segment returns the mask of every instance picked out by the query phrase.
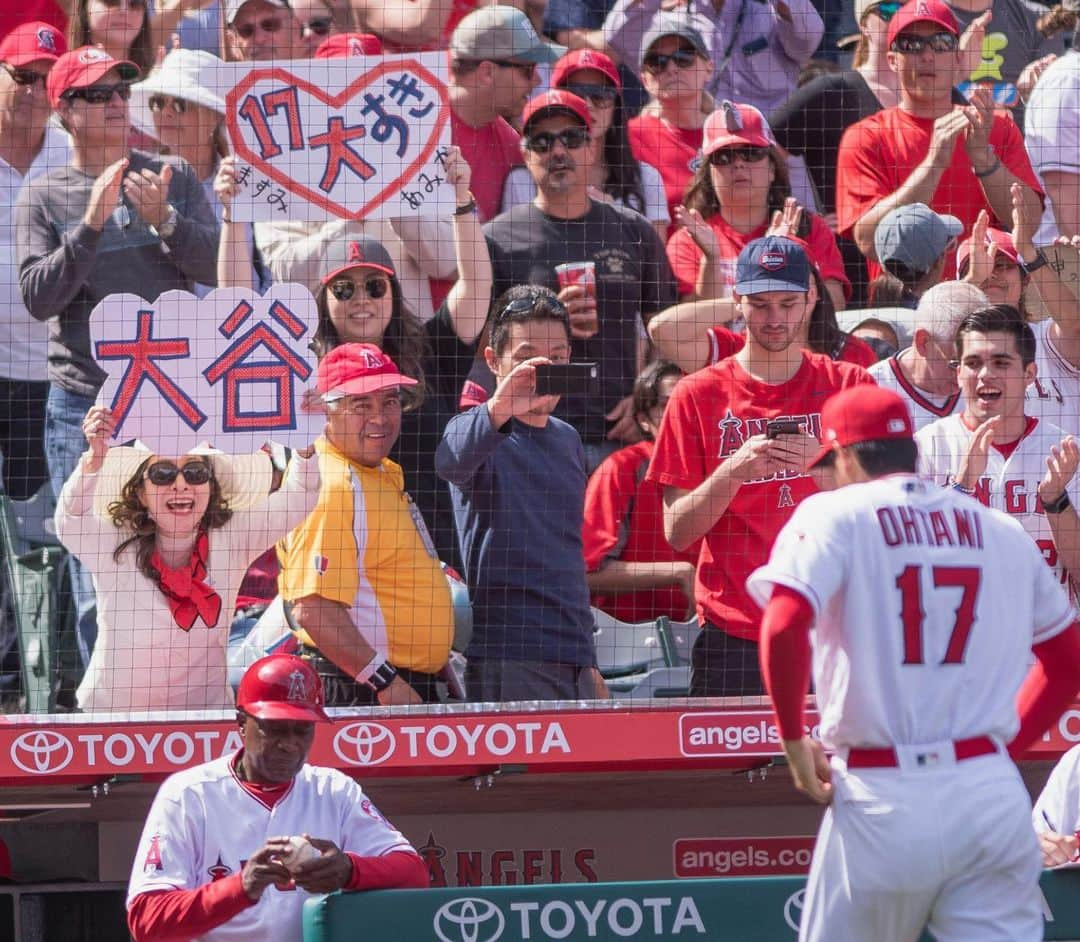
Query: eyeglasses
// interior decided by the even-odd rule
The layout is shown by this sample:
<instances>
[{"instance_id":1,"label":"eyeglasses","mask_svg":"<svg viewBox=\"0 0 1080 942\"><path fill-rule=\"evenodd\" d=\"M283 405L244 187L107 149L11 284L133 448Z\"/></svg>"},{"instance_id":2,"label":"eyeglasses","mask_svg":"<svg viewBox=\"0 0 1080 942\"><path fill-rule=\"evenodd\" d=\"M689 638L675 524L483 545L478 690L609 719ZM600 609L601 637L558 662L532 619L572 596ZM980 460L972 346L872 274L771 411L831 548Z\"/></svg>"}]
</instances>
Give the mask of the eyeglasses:
<instances>
[{"instance_id":1,"label":"eyeglasses","mask_svg":"<svg viewBox=\"0 0 1080 942\"><path fill-rule=\"evenodd\" d=\"M612 106L618 96L618 91L614 86L595 84L567 84L562 87L567 91L578 96L598 108L607 108Z\"/></svg>"},{"instance_id":2,"label":"eyeglasses","mask_svg":"<svg viewBox=\"0 0 1080 942\"><path fill-rule=\"evenodd\" d=\"M113 9L125 6L129 9L145 9L146 5L146 0L125 0L109 0L101 0L104 6Z\"/></svg>"},{"instance_id":3,"label":"eyeglasses","mask_svg":"<svg viewBox=\"0 0 1080 942\"><path fill-rule=\"evenodd\" d=\"M493 63L501 68L507 68L517 70L526 78L531 78L535 77L536 67L536 63L527 63L502 60L491 60Z\"/></svg>"},{"instance_id":4,"label":"eyeglasses","mask_svg":"<svg viewBox=\"0 0 1080 942\"><path fill-rule=\"evenodd\" d=\"M870 9L867 13L874 13L884 22L888 23L903 5L895 0L887 0L887 2L880 3Z\"/></svg>"},{"instance_id":5,"label":"eyeglasses","mask_svg":"<svg viewBox=\"0 0 1080 942\"><path fill-rule=\"evenodd\" d=\"M6 63L0 63L0 65L9 76L15 84L21 87L32 87L40 85L43 90L45 88L46 76L30 70L17 68L11 66Z\"/></svg>"},{"instance_id":6,"label":"eyeglasses","mask_svg":"<svg viewBox=\"0 0 1080 942\"><path fill-rule=\"evenodd\" d=\"M83 88L70 89L62 94L62 98L69 101L80 99L85 101L89 104L99 105L108 103L117 94L122 101L129 101L132 92L130 83L122 82L114 85L94 85Z\"/></svg>"},{"instance_id":7,"label":"eyeglasses","mask_svg":"<svg viewBox=\"0 0 1080 942\"><path fill-rule=\"evenodd\" d=\"M339 278L330 283L329 288L330 293L339 301L348 301L353 297L357 289L357 282L348 278ZM390 289L390 284L387 278L372 277L362 281L362 287L368 298L375 300L383 298Z\"/></svg>"},{"instance_id":8,"label":"eyeglasses","mask_svg":"<svg viewBox=\"0 0 1080 942\"><path fill-rule=\"evenodd\" d=\"M935 53L953 52L958 48L958 38L950 32L939 32L929 36L900 35L891 43L890 50L905 54L918 54L928 47Z\"/></svg>"},{"instance_id":9,"label":"eyeglasses","mask_svg":"<svg viewBox=\"0 0 1080 942\"><path fill-rule=\"evenodd\" d=\"M202 461L194 461L179 467L171 462L159 462L151 465L146 469L145 478L157 487L171 486L181 474L187 484L193 486L203 485L209 482L212 476L210 465Z\"/></svg>"},{"instance_id":10,"label":"eyeglasses","mask_svg":"<svg viewBox=\"0 0 1080 942\"><path fill-rule=\"evenodd\" d=\"M381 402L371 395L363 396L344 396L338 399L324 400L328 405L336 407L339 411L354 415L368 415L378 412L396 412L401 410L403 405L400 395L393 395L382 397Z\"/></svg>"},{"instance_id":11,"label":"eyeglasses","mask_svg":"<svg viewBox=\"0 0 1080 942\"><path fill-rule=\"evenodd\" d=\"M279 17L270 17L257 21L251 21L230 27L239 37L246 40L251 38L255 35L257 28L267 33L275 33L281 30L284 25L283 19Z\"/></svg>"},{"instance_id":12,"label":"eyeglasses","mask_svg":"<svg viewBox=\"0 0 1080 942\"><path fill-rule=\"evenodd\" d=\"M331 16L314 18L304 24L301 24L301 34L305 36L311 34L323 37L328 36L333 28L334 22Z\"/></svg>"},{"instance_id":13,"label":"eyeglasses","mask_svg":"<svg viewBox=\"0 0 1080 942\"><path fill-rule=\"evenodd\" d=\"M187 102L183 99L162 95L152 95L148 101L148 106L151 111L164 111L168 108L177 114L185 114L187 110Z\"/></svg>"},{"instance_id":14,"label":"eyeglasses","mask_svg":"<svg viewBox=\"0 0 1080 942\"><path fill-rule=\"evenodd\" d=\"M769 148L751 147L742 147L723 148L713 153L709 159L711 167L724 167L729 166L738 160L744 163L756 163L761 161L769 155Z\"/></svg>"},{"instance_id":15,"label":"eyeglasses","mask_svg":"<svg viewBox=\"0 0 1080 942\"><path fill-rule=\"evenodd\" d=\"M537 154L545 154L551 151L558 140L567 150L576 150L585 145L590 139L588 129L581 127L571 127L557 133L543 132L527 136L524 141L525 148Z\"/></svg>"},{"instance_id":16,"label":"eyeglasses","mask_svg":"<svg viewBox=\"0 0 1080 942\"><path fill-rule=\"evenodd\" d=\"M686 69L693 65L698 57L695 49L682 47L669 54L655 53L651 52L646 55L643 61L643 68L653 74L659 74L666 70L669 63L674 62L679 69Z\"/></svg>"}]
</instances>

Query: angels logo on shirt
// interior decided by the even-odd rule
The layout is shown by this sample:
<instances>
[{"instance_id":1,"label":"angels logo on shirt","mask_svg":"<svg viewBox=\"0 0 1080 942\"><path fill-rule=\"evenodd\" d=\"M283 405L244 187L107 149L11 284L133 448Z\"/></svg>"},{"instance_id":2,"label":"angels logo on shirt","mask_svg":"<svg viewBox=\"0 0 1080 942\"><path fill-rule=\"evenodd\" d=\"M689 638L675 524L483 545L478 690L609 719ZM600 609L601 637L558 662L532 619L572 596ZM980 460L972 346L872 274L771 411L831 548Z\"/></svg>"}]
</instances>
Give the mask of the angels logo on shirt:
<instances>
[{"instance_id":1,"label":"angels logo on shirt","mask_svg":"<svg viewBox=\"0 0 1080 942\"><path fill-rule=\"evenodd\" d=\"M748 438L765 434L767 425L771 418L790 419L800 424L807 433L817 438L820 433L820 412L770 417L739 418L729 409L718 423L721 435L718 457L722 461L740 449ZM780 471L771 475L744 482L748 484L763 483L800 477L806 475L793 471ZM781 503L777 506L795 506L793 501L789 503ZM784 500L783 492L779 497ZM787 499L792 498L789 492Z\"/></svg>"},{"instance_id":2,"label":"angels logo on shirt","mask_svg":"<svg viewBox=\"0 0 1080 942\"><path fill-rule=\"evenodd\" d=\"M795 502L789 485L783 484L779 490L777 504L777 508L791 508L795 506Z\"/></svg>"},{"instance_id":3,"label":"angels logo on shirt","mask_svg":"<svg viewBox=\"0 0 1080 942\"><path fill-rule=\"evenodd\" d=\"M234 871L224 863L219 853L215 864L208 868L207 872L213 882L223 879L228 876Z\"/></svg>"},{"instance_id":4,"label":"angels logo on shirt","mask_svg":"<svg viewBox=\"0 0 1080 942\"><path fill-rule=\"evenodd\" d=\"M160 848L160 836L155 834L151 839L147 854L143 864L143 872L146 873L154 871L159 872L163 871L163 867Z\"/></svg>"}]
</instances>

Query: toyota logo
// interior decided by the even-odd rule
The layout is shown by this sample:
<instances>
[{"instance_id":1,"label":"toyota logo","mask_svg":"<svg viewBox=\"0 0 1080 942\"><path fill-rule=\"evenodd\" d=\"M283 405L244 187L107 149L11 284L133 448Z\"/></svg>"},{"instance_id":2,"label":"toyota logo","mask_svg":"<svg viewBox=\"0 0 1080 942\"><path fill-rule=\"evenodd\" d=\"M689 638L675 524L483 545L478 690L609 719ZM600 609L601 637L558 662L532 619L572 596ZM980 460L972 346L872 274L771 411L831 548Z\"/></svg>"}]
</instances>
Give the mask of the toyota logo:
<instances>
[{"instance_id":1,"label":"toyota logo","mask_svg":"<svg viewBox=\"0 0 1080 942\"><path fill-rule=\"evenodd\" d=\"M799 932L802 911L804 903L804 899L806 890L803 888L792 894L785 903L784 908L784 919L788 926L797 933Z\"/></svg>"},{"instance_id":2,"label":"toyota logo","mask_svg":"<svg viewBox=\"0 0 1080 942\"><path fill-rule=\"evenodd\" d=\"M49 774L59 772L69 765L74 757L74 749L68 737L49 729L25 732L13 741L10 752L11 761L22 770L31 774Z\"/></svg>"},{"instance_id":3,"label":"toyota logo","mask_svg":"<svg viewBox=\"0 0 1080 942\"><path fill-rule=\"evenodd\" d=\"M442 942L494 942L501 937L505 926L505 919L499 908L493 902L480 898L457 898L443 905L436 913L434 919L434 932Z\"/></svg>"},{"instance_id":4,"label":"toyota logo","mask_svg":"<svg viewBox=\"0 0 1080 942\"><path fill-rule=\"evenodd\" d=\"M395 737L389 729L377 723L357 722L344 727L338 731L333 740L333 748L340 759L347 764L357 766L371 766L378 765L388 760L394 753L396 746Z\"/></svg>"}]
</instances>

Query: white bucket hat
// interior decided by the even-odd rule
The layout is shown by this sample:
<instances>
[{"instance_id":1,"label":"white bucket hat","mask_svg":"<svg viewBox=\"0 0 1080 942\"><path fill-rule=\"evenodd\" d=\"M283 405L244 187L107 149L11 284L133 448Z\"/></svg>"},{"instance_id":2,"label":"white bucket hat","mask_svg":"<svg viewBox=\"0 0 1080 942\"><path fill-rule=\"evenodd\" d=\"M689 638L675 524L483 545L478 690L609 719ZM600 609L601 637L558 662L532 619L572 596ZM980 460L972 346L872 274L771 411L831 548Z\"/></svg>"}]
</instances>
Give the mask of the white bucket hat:
<instances>
[{"instance_id":1,"label":"white bucket hat","mask_svg":"<svg viewBox=\"0 0 1080 942\"><path fill-rule=\"evenodd\" d=\"M223 61L209 52L199 50L177 49L168 53L161 62L144 81L133 84L130 111L133 122L144 132L154 135L156 131L149 105L150 98L155 95L165 95L203 106L225 116L225 100L200 80L202 71L220 66Z\"/></svg>"}]
</instances>

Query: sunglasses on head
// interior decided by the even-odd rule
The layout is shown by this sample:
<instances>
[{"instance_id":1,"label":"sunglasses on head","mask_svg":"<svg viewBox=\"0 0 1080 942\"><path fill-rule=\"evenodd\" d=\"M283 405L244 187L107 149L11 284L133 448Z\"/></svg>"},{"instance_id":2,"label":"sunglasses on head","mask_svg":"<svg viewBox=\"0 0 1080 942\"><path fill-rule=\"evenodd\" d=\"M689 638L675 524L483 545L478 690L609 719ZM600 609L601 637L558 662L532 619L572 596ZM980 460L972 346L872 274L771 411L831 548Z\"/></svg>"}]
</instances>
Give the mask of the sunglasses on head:
<instances>
[{"instance_id":1,"label":"sunglasses on head","mask_svg":"<svg viewBox=\"0 0 1080 942\"><path fill-rule=\"evenodd\" d=\"M369 277L360 283L368 298L375 300L383 298L388 292L390 288L390 283L386 278L376 277ZM357 289L357 282L349 278L339 278L330 283L329 288L330 293L339 301L347 301L353 297Z\"/></svg>"},{"instance_id":2,"label":"sunglasses on head","mask_svg":"<svg viewBox=\"0 0 1080 942\"><path fill-rule=\"evenodd\" d=\"M151 111L164 111L168 108L177 114L185 114L187 109L187 102L183 99L162 95L152 95L148 101L148 106Z\"/></svg>"},{"instance_id":3,"label":"sunglasses on head","mask_svg":"<svg viewBox=\"0 0 1080 942\"><path fill-rule=\"evenodd\" d=\"M612 106L618 96L618 91L614 86L598 84L573 84L569 83L562 86L565 90L587 101L595 107L604 108Z\"/></svg>"},{"instance_id":4,"label":"sunglasses on head","mask_svg":"<svg viewBox=\"0 0 1080 942\"><path fill-rule=\"evenodd\" d=\"M669 63L674 62L677 67L681 69L689 68L697 60L697 51L691 48L681 47L669 54L649 52L644 58L643 66L646 71L655 74L665 71Z\"/></svg>"},{"instance_id":5,"label":"sunglasses on head","mask_svg":"<svg viewBox=\"0 0 1080 942\"><path fill-rule=\"evenodd\" d=\"M305 35L311 34L324 37L329 35L333 26L333 19L331 16L314 18L306 23L301 25L301 35Z\"/></svg>"},{"instance_id":6,"label":"sunglasses on head","mask_svg":"<svg viewBox=\"0 0 1080 942\"><path fill-rule=\"evenodd\" d=\"M156 486L170 486L175 482L178 476L182 475L187 484L193 486L203 485L209 482L211 478L211 468L207 463L200 461L188 462L181 467L172 462L158 462L147 467L145 475L146 479Z\"/></svg>"},{"instance_id":7,"label":"sunglasses on head","mask_svg":"<svg viewBox=\"0 0 1080 942\"><path fill-rule=\"evenodd\" d=\"M110 102L114 95L118 95L122 101L128 101L131 96L131 85L127 82L123 82L113 85L93 85L83 88L70 89L62 94L62 98L69 101L80 99L90 104L104 104Z\"/></svg>"},{"instance_id":8,"label":"sunglasses on head","mask_svg":"<svg viewBox=\"0 0 1080 942\"><path fill-rule=\"evenodd\" d=\"M769 153L769 148L753 147L748 146L725 148L714 152L709 158L711 166L720 167L725 167L734 163L737 159L744 163L758 163L767 157Z\"/></svg>"},{"instance_id":9,"label":"sunglasses on head","mask_svg":"<svg viewBox=\"0 0 1080 942\"><path fill-rule=\"evenodd\" d=\"M146 6L146 0L126 0L126 5L124 0L102 0L103 5L111 9L118 8L125 5L130 9L144 9Z\"/></svg>"},{"instance_id":10,"label":"sunglasses on head","mask_svg":"<svg viewBox=\"0 0 1080 942\"><path fill-rule=\"evenodd\" d=\"M542 132L526 136L525 141L525 148L537 154L545 154L551 151L558 140L567 150L576 150L585 145L589 140L589 134L587 129L582 127L571 127L557 133Z\"/></svg>"},{"instance_id":11,"label":"sunglasses on head","mask_svg":"<svg viewBox=\"0 0 1080 942\"><path fill-rule=\"evenodd\" d=\"M2 67L16 85L23 87L40 85L41 89L45 88L46 76L30 70L13 67L5 63L1 63Z\"/></svg>"},{"instance_id":12,"label":"sunglasses on head","mask_svg":"<svg viewBox=\"0 0 1080 942\"><path fill-rule=\"evenodd\" d=\"M934 53L942 53L955 51L958 47L958 38L950 32L939 32L928 36L908 35L902 34L893 41L890 47L892 51L907 54L917 54L929 47Z\"/></svg>"},{"instance_id":13,"label":"sunglasses on head","mask_svg":"<svg viewBox=\"0 0 1080 942\"><path fill-rule=\"evenodd\" d=\"M547 311L561 316L569 316L564 304L557 299L544 295L534 295L532 296L515 298L506 304L494 314L493 321L496 322L508 317L515 315L534 313L541 317Z\"/></svg>"},{"instance_id":14,"label":"sunglasses on head","mask_svg":"<svg viewBox=\"0 0 1080 942\"><path fill-rule=\"evenodd\" d=\"M258 28L267 33L275 33L282 29L284 25L284 21L278 17L270 17L256 21L250 21L239 25L235 25L230 28L241 38L246 40L251 39Z\"/></svg>"},{"instance_id":15,"label":"sunglasses on head","mask_svg":"<svg viewBox=\"0 0 1080 942\"><path fill-rule=\"evenodd\" d=\"M880 3L870 9L868 12L876 14L883 22L889 22L898 11L903 4L894 0L887 0L887 2Z\"/></svg>"}]
</instances>

